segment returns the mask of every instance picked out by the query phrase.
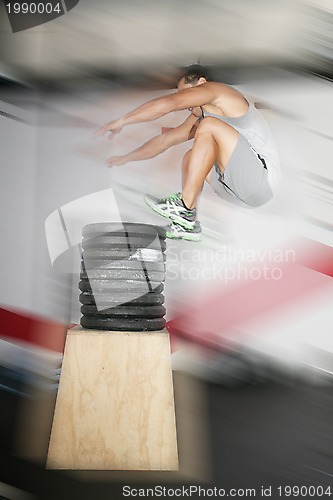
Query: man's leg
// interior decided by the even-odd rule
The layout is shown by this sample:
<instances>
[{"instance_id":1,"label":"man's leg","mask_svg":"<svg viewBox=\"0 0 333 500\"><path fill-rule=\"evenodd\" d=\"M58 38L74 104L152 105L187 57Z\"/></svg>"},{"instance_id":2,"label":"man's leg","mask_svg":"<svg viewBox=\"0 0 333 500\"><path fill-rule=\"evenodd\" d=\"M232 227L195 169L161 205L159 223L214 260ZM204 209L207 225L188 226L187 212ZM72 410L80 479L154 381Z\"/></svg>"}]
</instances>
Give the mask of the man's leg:
<instances>
[{"instance_id":1,"label":"man's leg","mask_svg":"<svg viewBox=\"0 0 333 500\"><path fill-rule=\"evenodd\" d=\"M192 152L192 148L191 150L187 151L184 156L182 162L182 190L183 190L186 184L187 177L189 165L190 157ZM209 184L210 181L212 171L212 168L207 175L205 179Z\"/></svg>"},{"instance_id":2,"label":"man's leg","mask_svg":"<svg viewBox=\"0 0 333 500\"><path fill-rule=\"evenodd\" d=\"M210 117L206 117L200 124L196 132L193 148L184 157L182 168L184 178L183 179L182 199L187 208L191 209L195 207L203 186L204 181L209 174L216 160L222 170L224 170L236 146L239 134L234 128L216 118Z\"/></svg>"},{"instance_id":3,"label":"man's leg","mask_svg":"<svg viewBox=\"0 0 333 500\"><path fill-rule=\"evenodd\" d=\"M182 194L176 193L171 195L166 198L159 199L150 195L145 195L145 201L153 210L179 224L186 229L193 230L197 224L197 218L196 205L198 197L202 189L205 178L209 175L215 162L217 162L222 171L226 166L236 146L239 135L235 129L216 118L206 117L200 124L196 132L193 149L186 153L182 164L183 182L183 187Z\"/></svg>"},{"instance_id":4,"label":"man's leg","mask_svg":"<svg viewBox=\"0 0 333 500\"><path fill-rule=\"evenodd\" d=\"M190 150L186 152L183 158L182 163L182 189L184 189L186 183L188 172L189 163L191 154L192 153L192 149L190 149Z\"/></svg>"}]
</instances>

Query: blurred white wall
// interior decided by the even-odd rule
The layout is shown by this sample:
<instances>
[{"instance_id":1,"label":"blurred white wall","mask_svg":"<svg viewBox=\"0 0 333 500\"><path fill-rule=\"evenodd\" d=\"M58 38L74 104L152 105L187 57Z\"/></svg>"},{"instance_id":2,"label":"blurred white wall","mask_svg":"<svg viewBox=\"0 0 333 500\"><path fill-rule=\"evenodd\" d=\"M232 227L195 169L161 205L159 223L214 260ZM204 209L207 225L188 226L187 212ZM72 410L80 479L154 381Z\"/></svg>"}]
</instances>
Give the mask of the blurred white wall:
<instances>
[{"instance_id":1,"label":"blurred white wall","mask_svg":"<svg viewBox=\"0 0 333 500\"><path fill-rule=\"evenodd\" d=\"M1 285L0 294L0 303L9 306L9 310L13 305L26 310L31 309L33 297L33 266L35 242L34 237L35 227L34 223L35 201L37 142L37 130L26 121L32 118L30 114L17 107L0 101L0 108L2 112L15 115L16 120L5 116L0 116L1 154L1 166L0 203L1 207L0 230L1 239L0 252Z\"/></svg>"},{"instance_id":2,"label":"blurred white wall","mask_svg":"<svg viewBox=\"0 0 333 500\"><path fill-rule=\"evenodd\" d=\"M289 2L285 0L233 0L206 0L200 1L152 0L132 1L80 0L77 6L67 14L53 21L32 29L13 34L5 15L1 21L0 44L3 48L3 71L8 70L14 75L26 74L45 77L76 76L84 73L85 69L102 71L129 70L144 65L158 67L162 64L186 65L197 61L199 57L206 64L212 62L240 64L255 64L283 62L290 63L304 61L306 55L302 47L308 28L308 12L305 8L307 1Z\"/></svg>"}]
</instances>

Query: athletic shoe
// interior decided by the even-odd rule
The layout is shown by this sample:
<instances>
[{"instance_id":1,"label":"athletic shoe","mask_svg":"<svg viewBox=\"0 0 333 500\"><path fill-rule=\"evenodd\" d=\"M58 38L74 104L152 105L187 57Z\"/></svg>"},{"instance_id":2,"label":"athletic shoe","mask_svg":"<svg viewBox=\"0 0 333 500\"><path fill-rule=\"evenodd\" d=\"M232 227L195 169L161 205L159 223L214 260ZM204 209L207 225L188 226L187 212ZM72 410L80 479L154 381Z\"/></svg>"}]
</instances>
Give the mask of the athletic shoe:
<instances>
[{"instance_id":1,"label":"athletic shoe","mask_svg":"<svg viewBox=\"0 0 333 500\"><path fill-rule=\"evenodd\" d=\"M181 193L176 193L162 199L159 199L153 196L149 195L145 195L144 199L148 206L158 213L162 216L170 219L175 222L179 224L183 227L187 229L193 229L196 219L196 209L194 208L191 210L187 209L184 204L181 197Z\"/></svg>"},{"instance_id":2,"label":"athletic shoe","mask_svg":"<svg viewBox=\"0 0 333 500\"><path fill-rule=\"evenodd\" d=\"M199 221L195 221L194 227L190 229L186 229L180 225L176 223L172 223L166 227L166 237L172 239L179 239L191 241L201 241L202 238L201 233L201 227Z\"/></svg>"}]
</instances>

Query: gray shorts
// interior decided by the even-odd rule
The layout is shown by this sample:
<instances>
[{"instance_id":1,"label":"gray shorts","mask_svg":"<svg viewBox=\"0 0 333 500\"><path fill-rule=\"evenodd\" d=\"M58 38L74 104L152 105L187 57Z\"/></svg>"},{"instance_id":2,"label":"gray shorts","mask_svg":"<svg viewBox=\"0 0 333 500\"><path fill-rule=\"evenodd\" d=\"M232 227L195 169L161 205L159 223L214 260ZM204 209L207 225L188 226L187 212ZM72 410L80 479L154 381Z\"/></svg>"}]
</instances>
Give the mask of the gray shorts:
<instances>
[{"instance_id":1,"label":"gray shorts","mask_svg":"<svg viewBox=\"0 0 333 500\"><path fill-rule=\"evenodd\" d=\"M222 198L241 205L247 205L253 207L257 207L266 203L272 199L273 193L268 180L268 170L265 168L263 160L259 158L258 154L252 149L248 141L240 134L234 151L225 169L223 174L215 163L214 168L213 166L210 184L216 193Z\"/></svg>"}]
</instances>

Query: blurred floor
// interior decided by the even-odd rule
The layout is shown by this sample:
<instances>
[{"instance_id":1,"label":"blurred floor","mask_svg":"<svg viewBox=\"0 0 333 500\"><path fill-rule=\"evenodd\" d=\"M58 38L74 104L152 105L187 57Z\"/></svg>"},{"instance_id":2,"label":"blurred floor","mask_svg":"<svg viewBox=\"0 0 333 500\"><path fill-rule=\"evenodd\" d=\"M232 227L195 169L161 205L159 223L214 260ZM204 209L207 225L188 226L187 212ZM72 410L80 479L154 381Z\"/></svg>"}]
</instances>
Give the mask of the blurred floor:
<instances>
[{"instance_id":1,"label":"blurred floor","mask_svg":"<svg viewBox=\"0 0 333 500\"><path fill-rule=\"evenodd\" d=\"M248 385L232 390L213 384L203 384L208 404L207 425L210 430L208 441L211 451L207 458L212 467L210 480L200 481L197 476L190 480L168 477L168 482L164 482L159 473L144 473L136 480L125 473L117 480L117 473L81 473L78 479L73 474L59 471L48 471L41 465L15 457L11 450L9 435L14 429L15 419L8 419L8 411L14 416L17 399L0 391L1 407L6 409L7 419L1 411L1 423L0 480L31 494L40 500L67 499L78 499L83 500L93 497L99 500L122 497L122 487L129 483L133 488L153 487L159 484L171 486L202 484L207 487L234 488L255 488L259 490L262 485L275 487L287 485L327 486L331 483L333 432L333 397L331 388L305 387L290 380L284 383L280 381L254 386ZM200 440L200 435L192 434L192 441ZM177 402L177 377L175 386Z\"/></svg>"}]
</instances>

